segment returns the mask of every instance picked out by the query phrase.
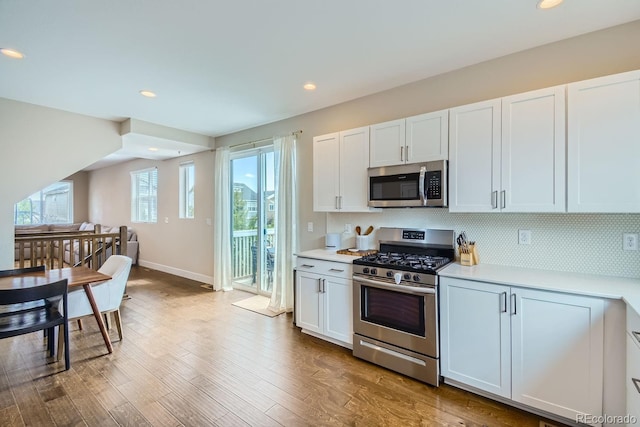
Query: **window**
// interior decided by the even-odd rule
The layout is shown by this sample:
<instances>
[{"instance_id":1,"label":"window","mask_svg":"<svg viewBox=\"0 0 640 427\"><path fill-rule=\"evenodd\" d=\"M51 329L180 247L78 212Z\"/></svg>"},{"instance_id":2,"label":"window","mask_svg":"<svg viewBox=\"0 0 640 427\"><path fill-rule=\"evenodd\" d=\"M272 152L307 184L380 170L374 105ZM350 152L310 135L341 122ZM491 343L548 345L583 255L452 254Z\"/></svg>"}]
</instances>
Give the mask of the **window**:
<instances>
[{"instance_id":1,"label":"window","mask_svg":"<svg viewBox=\"0 0 640 427\"><path fill-rule=\"evenodd\" d=\"M152 168L143 170L131 172L132 185L131 216L133 222L140 222L157 223L157 168Z\"/></svg>"},{"instance_id":2,"label":"window","mask_svg":"<svg viewBox=\"0 0 640 427\"><path fill-rule=\"evenodd\" d=\"M179 166L179 212L179 218L194 218L194 205L195 197L194 199L195 179L195 167L192 161L188 163L184 163Z\"/></svg>"},{"instance_id":3,"label":"window","mask_svg":"<svg viewBox=\"0 0 640 427\"><path fill-rule=\"evenodd\" d=\"M14 208L14 225L41 224L69 224L73 222L73 185L72 181L62 181L51 185L32 195L16 204Z\"/></svg>"}]
</instances>

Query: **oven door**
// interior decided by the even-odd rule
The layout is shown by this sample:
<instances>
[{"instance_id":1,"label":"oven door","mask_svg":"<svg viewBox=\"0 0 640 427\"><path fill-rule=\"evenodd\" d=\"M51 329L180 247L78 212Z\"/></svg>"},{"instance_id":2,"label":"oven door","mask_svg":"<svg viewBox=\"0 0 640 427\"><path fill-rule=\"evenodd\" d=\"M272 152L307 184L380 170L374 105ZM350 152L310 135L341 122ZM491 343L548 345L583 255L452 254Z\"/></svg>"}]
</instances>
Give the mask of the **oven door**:
<instances>
[{"instance_id":1,"label":"oven door","mask_svg":"<svg viewBox=\"0 0 640 427\"><path fill-rule=\"evenodd\" d=\"M361 277L353 275L354 333L435 358L439 358L438 335L437 288L404 286Z\"/></svg>"}]
</instances>

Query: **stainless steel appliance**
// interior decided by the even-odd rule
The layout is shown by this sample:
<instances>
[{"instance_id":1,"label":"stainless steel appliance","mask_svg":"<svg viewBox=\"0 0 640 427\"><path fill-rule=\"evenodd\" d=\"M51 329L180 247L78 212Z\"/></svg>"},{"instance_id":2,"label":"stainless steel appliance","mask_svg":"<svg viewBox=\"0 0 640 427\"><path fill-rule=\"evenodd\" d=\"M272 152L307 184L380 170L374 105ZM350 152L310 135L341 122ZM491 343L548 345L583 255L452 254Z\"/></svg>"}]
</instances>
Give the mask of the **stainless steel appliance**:
<instances>
[{"instance_id":1,"label":"stainless steel appliance","mask_svg":"<svg viewBox=\"0 0 640 427\"><path fill-rule=\"evenodd\" d=\"M395 166L372 168L368 168L369 184L369 194L368 205L372 207L447 207L448 199L447 182L448 184L447 160L436 161Z\"/></svg>"},{"instance_id":2,"label":"stainless steel appliance","mask_svg":"<svg viewBox=\"0 0 640 427\"><path fill-rule=\"evenodd\" d=\"M353 355L433 385L439 386L438 289L437 271L454 259L454 230L380 228L377 233L379 240L379 253L353 260L353 288L354 320Z\"/></svg>"}]
</instances>

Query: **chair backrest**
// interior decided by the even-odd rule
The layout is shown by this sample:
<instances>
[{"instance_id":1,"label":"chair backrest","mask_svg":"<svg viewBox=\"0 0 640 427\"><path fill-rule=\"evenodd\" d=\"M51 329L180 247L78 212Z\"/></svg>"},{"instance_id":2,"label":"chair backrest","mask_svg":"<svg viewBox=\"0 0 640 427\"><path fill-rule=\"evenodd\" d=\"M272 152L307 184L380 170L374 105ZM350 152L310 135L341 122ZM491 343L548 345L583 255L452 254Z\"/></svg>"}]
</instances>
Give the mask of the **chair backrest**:
<instances>
[{"instance_id":1,"label":"chair backrest","mask_svg":"<svg viewBox=\"0 0 640 427\"><path fill-rule=\"evenodd\" d=\"M45 270L45 266L44 265L40 265L40 266L31 267L15 269L5 270L0 270L0 277L5 277L14 276L22 274L37 272L40 272Z\"/></svg>"},{"instance_id":2,"label":"chair backrest","mask_svg":"<svg viewBox=\"0 0 640 427\"><path fill-rule=\"evenodd\" d=\"M31 287L2 289L0 291L0 305L10 305L35 301L42 300L43 302L48 299L52 299L62 297L67 294L67 278L59 281L43 285Z\"/></svg>"},{"instance_id":3,"label":"chair backrest","mask_svg":"<svg viewBox=\"0 0 640 427\"><path fill-rule=\"evenodd\" d=\"M66 306L67 302L67 278L59 281L38 286L19 288L0 289L0 339L6 338L50 328L61 324L66 325L67 321L66 315L58 310L59 303L54 302L58 300Z\"/></svg>"},{"instance_id":4,"label":"chair backrest","mask_svg":"<svg viewBox=\"0 0 640 427\"><path fill-rule=\"evenodd\" d=\"M100 268L98 271L113 278L106 283L108 287L109 300L105 305L99 304L101 308L101 311L109 310L113 310L119 307L123 297L126 284L130 272L132 261L128 256L118 255L111 255Z\"/></svg>"}]
</instances>

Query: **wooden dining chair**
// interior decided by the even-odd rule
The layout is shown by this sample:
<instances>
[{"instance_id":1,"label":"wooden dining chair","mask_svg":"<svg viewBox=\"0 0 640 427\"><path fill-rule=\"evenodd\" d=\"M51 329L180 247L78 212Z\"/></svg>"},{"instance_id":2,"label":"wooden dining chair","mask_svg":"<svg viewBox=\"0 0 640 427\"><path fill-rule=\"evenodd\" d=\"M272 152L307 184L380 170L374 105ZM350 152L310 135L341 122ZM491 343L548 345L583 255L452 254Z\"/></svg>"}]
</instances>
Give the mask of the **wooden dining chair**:
<instances>
[{"instance_id":1,"label":"wooden dining chair","mask_svg":"<svg viewBox=\"0 0 640 427\"><path fill-rule=\"evenodd\" d=\"M66 307L67 301L67 279L58 281L43 285L30 287L18 288L0 289L0 339L7 338L43 330L47 331L48 340L47 345L50 356L54 356L55 344L55 327L58 326L59 334L64 336L65 348L65 370L70 369L70 360L68 348L68 322L66 314L59 309L58 301Z\"/></svg>"}]
</instances>

